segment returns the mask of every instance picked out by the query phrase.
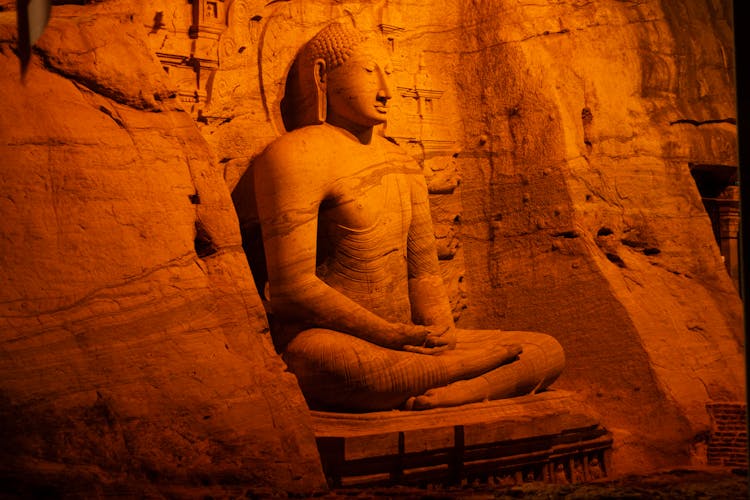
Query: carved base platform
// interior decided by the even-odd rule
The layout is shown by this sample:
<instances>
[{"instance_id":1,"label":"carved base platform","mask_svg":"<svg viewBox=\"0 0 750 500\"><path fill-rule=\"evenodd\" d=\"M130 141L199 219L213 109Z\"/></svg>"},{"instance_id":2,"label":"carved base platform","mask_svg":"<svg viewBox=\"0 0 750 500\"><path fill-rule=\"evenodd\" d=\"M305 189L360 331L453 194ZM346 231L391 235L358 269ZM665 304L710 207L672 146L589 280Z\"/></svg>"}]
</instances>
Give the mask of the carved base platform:
<instances>
[{"instance_id":1,"label":"carved base platform","mask_svg":"<svg viewBox=\"0 0 750 500\"><path fill-rule=\"evenodd\" d=\"M510 485L533 481L562 483L587 481L605 477L609 469L609 453L612 442L611 435L565 391L550 391L536 395L419 412L395 411L360 414L344 414L312 411L313 425L324 470L331 487L366 486L389 484L453 484L465 481L477 481Z\"/></svg>"}]
</instances>

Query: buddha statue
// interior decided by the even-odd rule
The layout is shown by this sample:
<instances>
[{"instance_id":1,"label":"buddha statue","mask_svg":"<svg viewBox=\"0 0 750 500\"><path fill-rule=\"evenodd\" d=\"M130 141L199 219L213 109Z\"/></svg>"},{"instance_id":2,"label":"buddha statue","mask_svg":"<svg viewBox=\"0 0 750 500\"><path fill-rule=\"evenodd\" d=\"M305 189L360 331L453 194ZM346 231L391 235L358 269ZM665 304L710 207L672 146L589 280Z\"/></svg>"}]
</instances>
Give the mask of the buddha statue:
<instances>
[{"instance_id":1,"label":"buddha statue","mask_svg":"<svg viewBox=\"0 0 750 500\"><path fill-rule=\"evenodd\" d=\"M300 50L290 74L283 106L291 130L273 142L253 163L255 192L266 262L269 316L274 345L298 380L302 391L312 409L358 412L396 409L413 410L450 406L528 394L545 388L557 378L565 365L563 349L552 336L531 332L458 329L455 324L439 269L427 189L420 166L395 144L375 131L386 120L389 110L391 69L387 50L354 28L336 23L326 26Z\"/></svg>"}]
</instances>

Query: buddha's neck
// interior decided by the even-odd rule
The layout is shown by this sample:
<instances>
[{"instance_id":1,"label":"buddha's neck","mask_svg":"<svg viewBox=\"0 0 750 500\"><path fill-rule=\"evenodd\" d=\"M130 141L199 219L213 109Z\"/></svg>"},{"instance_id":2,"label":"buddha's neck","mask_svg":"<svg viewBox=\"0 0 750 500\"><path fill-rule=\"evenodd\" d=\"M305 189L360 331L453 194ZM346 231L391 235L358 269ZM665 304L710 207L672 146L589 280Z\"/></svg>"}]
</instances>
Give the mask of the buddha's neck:
<instances>
[{"instance_id":1,"label":"buddha's neck","mask_svg":"<svg viewBox=\"0 0 750 500\"><path fill-rule=\"evenodd\" d=\"M345 135L349 135L353 139L364 145L367 145L371 143L373 134L373 126L363 126L355 124L348 120L336 115L329 116L326 121L329 125L339 128Z\"/></svg>"}]
</instances>

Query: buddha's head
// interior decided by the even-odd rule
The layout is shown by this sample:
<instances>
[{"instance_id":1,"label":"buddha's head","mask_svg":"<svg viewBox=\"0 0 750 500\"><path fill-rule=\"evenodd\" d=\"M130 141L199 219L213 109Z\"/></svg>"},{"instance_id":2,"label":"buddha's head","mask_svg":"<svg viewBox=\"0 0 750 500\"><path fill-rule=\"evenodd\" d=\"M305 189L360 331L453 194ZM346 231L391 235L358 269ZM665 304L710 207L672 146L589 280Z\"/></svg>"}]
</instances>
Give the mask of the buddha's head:
<instances>
[{"instance_id":1,"label":"buddha's head","mask_svg":"<svg viewBox=\"0 0 750 500\"><path fill-rule=\"evenodd\" d=\"M366 128L385 122L388 108L387 104L391 96L388 82L391 71L390 60L386 49L353 28L336 22L325 27L301 49L290 72L286 90L285 124L289 130L307 125L327 122L346 128Z\"/></svg>"}]
</instances>

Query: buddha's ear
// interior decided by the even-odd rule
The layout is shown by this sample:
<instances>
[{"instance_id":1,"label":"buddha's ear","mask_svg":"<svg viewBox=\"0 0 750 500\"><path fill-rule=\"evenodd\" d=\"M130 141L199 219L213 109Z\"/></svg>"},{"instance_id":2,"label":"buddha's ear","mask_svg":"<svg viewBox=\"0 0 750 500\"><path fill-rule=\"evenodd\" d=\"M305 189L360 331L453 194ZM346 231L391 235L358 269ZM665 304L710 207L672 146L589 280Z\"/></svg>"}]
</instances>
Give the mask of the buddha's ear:
<instances>
[{"instance_id":1,"label":"buddha's ear","mask_svg":"<svg viewBox=\"0 0 750 500\"><path fill-rule=\"evenodd\" d=\"M320 58L315 60L313 67L317 101L317 118L319 123L323 123L326 121L327 113L327 98L326 94L327 82L326 62Z\"/></svg>"}]
</instances>

